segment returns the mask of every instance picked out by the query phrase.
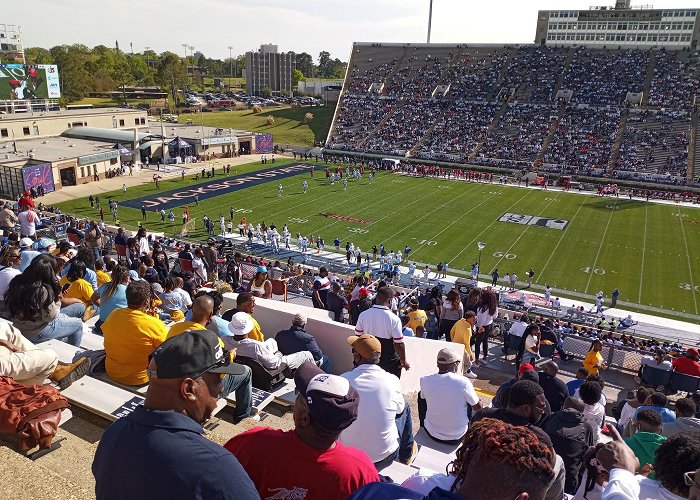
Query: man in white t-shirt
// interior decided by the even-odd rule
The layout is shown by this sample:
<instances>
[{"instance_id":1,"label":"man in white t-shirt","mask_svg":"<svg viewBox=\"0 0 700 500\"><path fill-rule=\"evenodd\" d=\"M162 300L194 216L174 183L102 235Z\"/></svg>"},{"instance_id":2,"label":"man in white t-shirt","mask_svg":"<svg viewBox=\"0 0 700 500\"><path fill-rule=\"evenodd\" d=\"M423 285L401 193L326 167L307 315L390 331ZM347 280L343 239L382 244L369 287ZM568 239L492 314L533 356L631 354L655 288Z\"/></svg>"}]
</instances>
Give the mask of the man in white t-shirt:
<instances>
[{"instance_id":1,"label":"man in white t-shirt","mask_svg":"<svg viewBox=\"0 0 700 500\"><path fill-rule=\"evenodd\" d=\"M399 379L378 366L381 354L382 345L376 337L368 334L348 337L348 342L352 348L354 369L343 374L360 396L357 420L342 432L339 439L343 444L361 449L366 452L379 470L397 459L407 465L412 461L417 450L413 437L410 408L403 396Z\"/></svg>"},{"instance_id":2,"label":"man in white t-shirt","mask_svg":"<svg viewBox=\"0 0 700 500\"><path fill-rule=\"evenodd\" d=\"M478 412L482 406L470 380L458 373L460 357L448 348L444 348L439 351L437 358L438 373L422 377L420 381L420 395L418 401L419 419L429 436L436 441L448 444L458 444L466 432L469 424L468 407Z\"/></svg>"}]
</instances>

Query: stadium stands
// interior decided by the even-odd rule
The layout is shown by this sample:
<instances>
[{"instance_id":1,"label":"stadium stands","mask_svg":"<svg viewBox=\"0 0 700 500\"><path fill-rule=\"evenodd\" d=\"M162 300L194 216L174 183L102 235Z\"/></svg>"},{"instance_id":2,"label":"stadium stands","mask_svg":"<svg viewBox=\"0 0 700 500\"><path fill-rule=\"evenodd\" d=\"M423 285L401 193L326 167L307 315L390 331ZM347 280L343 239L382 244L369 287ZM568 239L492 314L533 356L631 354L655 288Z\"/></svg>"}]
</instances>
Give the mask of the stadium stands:
<instances>
[{"instance_id":1,"label":"stadium stands","mask_svg":"<svg viewBox=\"0 0 700 500\"><path fill-rule=\"evenodd\" d=\"M604 48L600 49L543 47L538 46L367 44L355 44L346 83L327 142L328 150L389 155L426 160L613 178L681 185L694 178L699 155L688 153L694 146L693 100L700 82L698 56L690 51Z\"/></svg>"}]
</instances>

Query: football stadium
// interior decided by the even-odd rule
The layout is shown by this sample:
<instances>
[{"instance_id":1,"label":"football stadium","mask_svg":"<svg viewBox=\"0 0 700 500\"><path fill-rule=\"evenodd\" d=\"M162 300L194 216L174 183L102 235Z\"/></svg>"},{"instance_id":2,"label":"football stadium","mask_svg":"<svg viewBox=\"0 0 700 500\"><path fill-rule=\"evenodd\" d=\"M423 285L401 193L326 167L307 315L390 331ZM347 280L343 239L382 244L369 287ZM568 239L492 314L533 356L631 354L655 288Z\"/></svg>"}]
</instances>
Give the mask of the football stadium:
<instances>
[{"instance_id":1,"label":"football stadium","mask_svg":"<svg viewBox=\"0 0 700 500\"><path fill-rule=\"evenodd\" d=\"M157 0L142 9L158 10L159 24L133 15L93 34L72 30L85 40L67 45L60 30L41 30L43 19L22 17L27 6L6 6L25 26L0 24L0 495L4 499L457 500L700 499L700 173L698 92L700 88L700 9L631 5L629 0L577 10L571 7L452 5L449 16L460 21L457 42L431 41L434 3L373 3L371 21L356 4L232 6L218 1L208 17L175 35L183 12ZM471 16L506 40L515 12L531 17L534 38L513 32L517 43L490 43L490 33L463 36ZM263 23L276 38L242 54L231 38L254 39ZM115 13L97 3L89 11L71 10L85 27ZM414 38L427 11L427 43ZM51 22L62 26L65 12L57 2ZM191 18L210 9L204 1L191 9ZM352 42L339 26L370 40ZM443 16L448 2L435 2Z\"/></svg>"}]
</instances>

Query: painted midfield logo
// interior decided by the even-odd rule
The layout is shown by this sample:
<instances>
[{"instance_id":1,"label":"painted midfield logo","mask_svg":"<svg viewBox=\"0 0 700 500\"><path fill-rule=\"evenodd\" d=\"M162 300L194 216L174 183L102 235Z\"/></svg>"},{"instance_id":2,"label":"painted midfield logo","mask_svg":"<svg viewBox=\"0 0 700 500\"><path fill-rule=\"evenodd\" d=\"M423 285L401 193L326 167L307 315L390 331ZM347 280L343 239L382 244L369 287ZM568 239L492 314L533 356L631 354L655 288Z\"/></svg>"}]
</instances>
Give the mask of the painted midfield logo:
<instances>
[{"instance_id":1,"label":"painted midfield logo","mask_svg":"<svg viewBox=\"0 0 700 500\"><path fill-rule=\"evenodd\" d=\"M510 213L506 212L497 220L500 222L504 222L525 225L530 225L544 227L552 229L563 230L565 229L569 222L570 221L559 219L547 218L521 214Z\"/></svg>"}]
</instances>

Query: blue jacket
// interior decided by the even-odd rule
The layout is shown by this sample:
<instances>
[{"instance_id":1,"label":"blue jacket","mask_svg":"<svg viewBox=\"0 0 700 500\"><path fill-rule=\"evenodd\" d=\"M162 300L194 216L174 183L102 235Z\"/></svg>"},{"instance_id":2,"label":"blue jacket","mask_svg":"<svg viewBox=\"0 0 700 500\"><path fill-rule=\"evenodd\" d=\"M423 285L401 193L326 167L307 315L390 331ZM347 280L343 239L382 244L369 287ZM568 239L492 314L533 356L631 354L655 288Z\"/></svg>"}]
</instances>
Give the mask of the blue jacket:
<instances>
[{"instance_id":1,"label":"blue jacket","mask_svg":"<svg viewBox=\"0 0 700 500\"><path fill-rule=\"evenodd\" d=\"M287 355L303 351L310 351L316 361L320 360L323 354L314 337L306 332L302 327L292 325L290 329L279 331L275 337L279 350L283 355Z\"/></svg>"}]
</instances>

